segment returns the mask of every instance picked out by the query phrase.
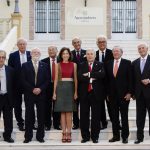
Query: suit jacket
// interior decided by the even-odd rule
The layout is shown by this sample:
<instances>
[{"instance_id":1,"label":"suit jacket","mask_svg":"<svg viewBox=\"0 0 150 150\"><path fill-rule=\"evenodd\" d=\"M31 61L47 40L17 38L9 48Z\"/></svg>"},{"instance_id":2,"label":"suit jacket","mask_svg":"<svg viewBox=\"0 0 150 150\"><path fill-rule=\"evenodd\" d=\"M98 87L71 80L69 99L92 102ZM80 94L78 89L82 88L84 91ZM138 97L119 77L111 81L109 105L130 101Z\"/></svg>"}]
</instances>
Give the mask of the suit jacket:
<instances>
[{"instance_id":1,"label":"suit jacket","mask_svg":"<svg viewBox=\"0 0 150 150\"><path fill-rule=\"evenodd\" d=\"M104 60L104 64L105 64L109 61L113 59L113 57L112 50L106 48L106 51ZM99 50L96 51L96 56L95 60L99 61Z\"/></svg>"},{"instance_id":2,"label":"suit jacket","mask_svg":"<svg viewBox=\"0 0 150 150\"><path fill-rule=\"evenodd\" d=\"M85 55L86 57L86 50L81 49L80 56L80 60L78 62L76 55L76 51L75 50L71 51L71 52L73 56L73 60L72 61L78 65L83 62L88 60L86 59Z\"/></svg>"},{"instance_id":3,"label":"suit jacket","mask_svg":"<svg viewBox=\"0 0 150 150\"><path fill-rule=\"evenodd\" d=\"M14 51L16 52L11 53L9 57L8 64L10 66L13 68L14 68L15 74L15 87L22 92L23 88L22 90L21 83L21 78L20 80L21 72L21 63L20 58L19 51ZM31 60L30 51L26 51L27 59L27 61L30 61Z\"/></svg>"},{"instance_id":4,"label":"suit jacket","mask_svg":"<svg viewBox=\"0 0 150 150\"><path fill-rule=\"evenodd\" d=\"M6 78L6 83L8 98L10 108L11 107L13 107L14 101L14 72L13 68L12 68L9 66L5 66Z\"/></svg>"},{"instance_id":5,"label":"suit jacket","mask_svg":"<svg viewBox=\"0 0 150 150\"><path fill-rule=\"evenodd\" d=\"M48 98L52 98L53 94L53 82L49 81L51 82L50 83L46 91ZM50 80L51 80L51 64L50 65L51 61L50 63L50 58L48 57L46 58L42 60L40 60L48 65L49 75ZM57 62L59 62L58 58L57 57Z\"/></svg>"},{"instance_id":6,"label":"suit jacket","mask_svg":"<svg viewBox=\"0 0 150 150\"><path fill-rule=\"evenodd\" d=\"M45 98L46 94L47 93L45 93L50 81L48 68L47 64L46 64L43 62L39 62L38 69L37 78L37 82L35 85L35 73L32 61L31 61L24 63L22 66L22 84L25 91L24 92L26 96L31 96L34 94L32 92L34 88L40 88L41 90L41 92L39 96L37 97ZM28 99L27 97L25 98Z\"/></svg>"},{"instance_id":7,"label":"suit jacket","mask_svg":"<svg viewBox=\"0 0 150 150\"><path fill-rule=\"evenodd\" d=\"M97 61L94 61L91 73L90 72L90 77L93 78L97 79L93 81L92 84L93 90L96 97L96 101L97 100L103 99L103 92L104 88L103 81L102 83L104 76L105 78L105 72L103 66L103 64ZM86 97L88 93L88 89L89 83L90 78L86 76L86 77L82 75L85 73L89 72L88 63L87 61L79 65L78 77L78 81L80 82L79 88L79 92L80 100L82 101L86 100Z\"/></svg>"},{"instance_id":8,"label":"suit jacket","mask_svg":"<svg viewBox=\"0 0 150 150\"><path fill-rule=\"evenodd\" d=\"M127 93L133 94L132 93L132 74L131 65L131 61L124 59L121 58L120 64L118 69L116 77L114 77L113 72L113 70L114 60L109 61L106 66L107 83L107 92L109 97L112 98L117 94L120 99L123 99Z\"/></svg>"},{"instance_id":9,"label":"suit jacket","mask_svg":"<svg viewBox=\"0 0 150 150\"><path fill-rule=\"evenodd\" d=\"M148 55L145 65L143 72L144 73L141 73L140 66L140 58L139 58L132 62L133 79L133 92L136 98L137 99L138 99L141 93L142 91L143 93L145 97L145 98L150 99L150 84L149 84L145 86L145 85L141 83L141 80L146 79L150 79L150 55Z\"/></svg>"}]
</instances>

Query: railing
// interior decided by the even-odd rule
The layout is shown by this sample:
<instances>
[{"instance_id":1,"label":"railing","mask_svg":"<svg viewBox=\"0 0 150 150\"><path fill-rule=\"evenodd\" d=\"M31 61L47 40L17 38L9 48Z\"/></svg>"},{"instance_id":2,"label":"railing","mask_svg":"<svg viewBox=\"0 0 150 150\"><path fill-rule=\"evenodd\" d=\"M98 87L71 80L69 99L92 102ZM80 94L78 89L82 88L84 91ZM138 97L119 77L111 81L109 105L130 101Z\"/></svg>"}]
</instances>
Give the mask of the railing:
<instances>
[{"instance_id":1,"label":"railing","mask_svg":"<svg viewBox=\"0 0 150 150\"><path fill-rule=\"evenodd\" d=\"M11 28L11 18L0 18L0 41L2 41L6 36L10 30Z\"/></svg>"},{"instance_id":2,"label":"railing","mask_svg":"<svg viewBox=\"0 0 150 150\"><path fill-rule=\"evenodd\" d=\"M9 32L5 38L1 44L0 42L0 48L1 50L5 50L7 54L7 59L9 55L11 52L12 52L16 45L17 41L17 26L14 26Z\"/></svg>"}]
</instances>

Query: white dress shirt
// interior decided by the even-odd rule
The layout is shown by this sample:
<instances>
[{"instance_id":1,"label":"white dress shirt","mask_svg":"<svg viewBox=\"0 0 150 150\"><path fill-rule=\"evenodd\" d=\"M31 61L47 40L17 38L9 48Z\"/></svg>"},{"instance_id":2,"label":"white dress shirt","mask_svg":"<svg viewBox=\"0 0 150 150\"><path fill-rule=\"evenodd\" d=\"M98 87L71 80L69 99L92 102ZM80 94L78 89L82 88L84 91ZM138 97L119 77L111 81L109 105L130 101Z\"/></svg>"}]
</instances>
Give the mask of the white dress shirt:
<instances>
[{"instance_id":1,"label":"white dress shirt","mask_svg":"<svg viewBox=\"0 0 150 150\"><path fill-rule=\"evenodd\" d=\"M7 84L6 79L6 75L5 66L4 64L2 68L0 68L0 75L1 85L1 89L0 94L6 94L7 92L7 86L6 82Z\"/></svg>"},{"instance_id":2,"label":"white dress shirt","mask_svg":"<svg viewBox=\"0 0 150 150\"><path fill-rule=\"evenodd\" d=\"M104 53L104 59L106 54L106 49L102 51L101 50L99 50L99 62L102 62L102 52Z\"/></svg>"},{"instance_id":3,"label":"white dress shirt","mask_svg":"<svg viewBox=\"0 0 150 150\"><path fill-rule=\"evenodd\" d=\"M27 62L27 59L26 50L25 53L23 53L19 52L20 57L20 61L21 65L26 62Z\"/></svg>"}]
</instances>

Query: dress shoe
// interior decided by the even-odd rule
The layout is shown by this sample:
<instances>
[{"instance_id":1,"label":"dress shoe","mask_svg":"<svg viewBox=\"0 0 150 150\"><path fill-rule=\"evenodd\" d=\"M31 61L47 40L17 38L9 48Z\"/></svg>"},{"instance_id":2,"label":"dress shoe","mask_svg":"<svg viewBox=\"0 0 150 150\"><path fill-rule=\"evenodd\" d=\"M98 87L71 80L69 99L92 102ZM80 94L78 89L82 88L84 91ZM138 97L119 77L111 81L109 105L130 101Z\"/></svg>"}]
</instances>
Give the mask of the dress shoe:
<instances>
[{"instance_id":1,"label":"dress shoe","mask_svg":"<svg viewBox=\"0 0 150 150\"><path fill-rule=\"evenodd\" d=\"M60 127L54 127L54 129L58 130L62 130L61 129Z\"/></svg>"},{"instance_id":2,"label":"dress shoe","mask_svg":"<svg viewBox=\"0 0 150 150\"><path fill-rule=\"evenodd\" d=\"M83 139L82 138L81 143L85 143L90 140L88 139Z\"/></svg>"},{"instance_id":3,"label":"dress shoe","mask_svg":"<svg viewBox=\"0 0 150 150\"><path fill-rule=\"evenodd\" d=\"M143 142L143 139L139 140L141 139L136 139L134 143L136 144L140 144L139 143Z\"/></svg>"},{"instance_id":4,"label":"dress shoe","mask_svg":"<svg viewBox=\"0 0 150 150\"><path fill-rule=\"evenodd\" d=\"M47 127L46 125L45 130L46 131L50 131L50 127Z\"/></svg>"},{"instance_id":5,"label":"dress shoe","mask_svg":"<svg viewBox=\"0 0 150 150\"><path fill-rule=\"evenodd\" d=\"M80 127L75 125L71 128L74 130L78 129Z\"/></svg>"},{"instance_id":6,"label":"dress shoe","mask_svg":"<svg viewBox=\"0 0 150 150\"><path fill-rule=\"evenodd\" d=\"M14 140L11 138L7 138L3 140L7 142L10 143L14 143Z\"/></svg>"},{"instance_id":7,"label":"dress shoe","mask_svg":"<svg viewBox=\"0 0 150 150\"><path fill-rule=\"evenodd\" d=\"M116 137L114 137L110 139L109 142L113 142L120 141L120 138Z\"/></svg>"},{"instance_id":8,"label":"dress shoe","mask_svg":"<svg viewBox=\"0 0 150 150\"><path fill-rule=\"evenodd\" d=\"M26 138L23 142L23 143L27 143L31 142L31 140L27 139Z\"/></svg>"},{"instance_id":9,"label":"dress shoe","mask_svg":"<svg viewBox=\"0 0 150 150\"><path fill-rule=\"evenodd\" d=\"M20 126L18 127L20 131L25 131L25 130L24 126Z\"/></svg>"},{"instance_id":10,"label":"dress shoe","mask_svg":"<svg viewBox=\"0 0 150 150\"><path fill-rule=\"evenodd\" d=\"M39 143L44 143L45 142L44 139L37 139L37 141L41 142Z\"/></svg>"},{"instance_id":11,"label":"dress shoe","mask_svg":"<svg viewBox=\"0 0 150 150\"><path fill-rule=\"evenodd\" d=\"M93 141L92 139L93 143L98 143L98 139L93 139Z\"/></svg>"},{"instance_id":12,"label":"dress shoe","mask_svg":"<svg viewBox=\"0 0 150 150\"><path fill-rule=\"evenodd\" d=\"M126 139L128 138L124 139L123 138L122 143L127 144L128 143L128 139Z\"/></svg>"}]
</instances>

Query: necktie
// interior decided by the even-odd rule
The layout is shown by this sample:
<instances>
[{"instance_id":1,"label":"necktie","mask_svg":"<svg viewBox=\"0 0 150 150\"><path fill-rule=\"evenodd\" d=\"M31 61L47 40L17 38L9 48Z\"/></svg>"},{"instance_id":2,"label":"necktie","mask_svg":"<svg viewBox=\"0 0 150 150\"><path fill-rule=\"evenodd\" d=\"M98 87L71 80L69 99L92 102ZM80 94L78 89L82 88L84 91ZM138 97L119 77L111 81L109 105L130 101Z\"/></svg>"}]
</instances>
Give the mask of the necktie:
<instances>
[{"instance_id":1,"label":"necktie","mask_svg":"<svg viewBox=\"0 0 150 150\"><path fill-rule=\"evenodd\" d=\"M52 81L56 80L55 79L55 59L52 59Z\"/></svg>"},{"instance_id":2,"label":"necktie","mask_svg":"<svg viewBox=\"0 0 150 150\"><path fill-rule=\"evenodd\" d=\"M92 83L89 83L88 87L88 91L89 93L92 89ZM93 71L92 70L92 66L91 68L92 63L90 63L88 67L89 67L89 72Z\"/></svg>"},{"instance_id":3,"label":"necktie","mask_svg":"<svg viewBox=\"0 0 150 150\"><path fill-rule=\"evenodd\" d=\"M144 59L142 59L141 62L140 66L141 72L142 74L143 72L146 60Z\"/></svg>"},{"instance_id":4,"label":"necktie","mask_svg":"<svg viewBox=\"0 0 150 150\"><path fill-rule=\"evenodd\" d=\"M102 52L102 62L104 62L104 52Z\"/></svg>"},{"instance_id":5,"label":"necktie","mask_svg":"<svg viewBox=\"0 0 150 150\"><path fill-rule=\"evenodd\" d=\"M115 63L113 72L114 76L115 77L116 77L118 69L118 59Z\"/></svg>"},{"instance_id":6,"label":"necktie","mask_svg":"<svg viewBox=\"0 0 150 150\"><path fill-rule=\"evenodd\" d=\"M76 55L78 62L80 59L80 53L81 52L77 51L77 55Z\"/></svg>"},{"instance_id":7,"label":"necktie","mask_svg":"<svg viewBox=\"0 0 150 150\"><path fill-rule=\"evenodd\" d=\"M37 62L34 62L33 67L34 65L35 75L35 86L37 82L37 77L38 69Z\"/></svg>"}]
</instances>

